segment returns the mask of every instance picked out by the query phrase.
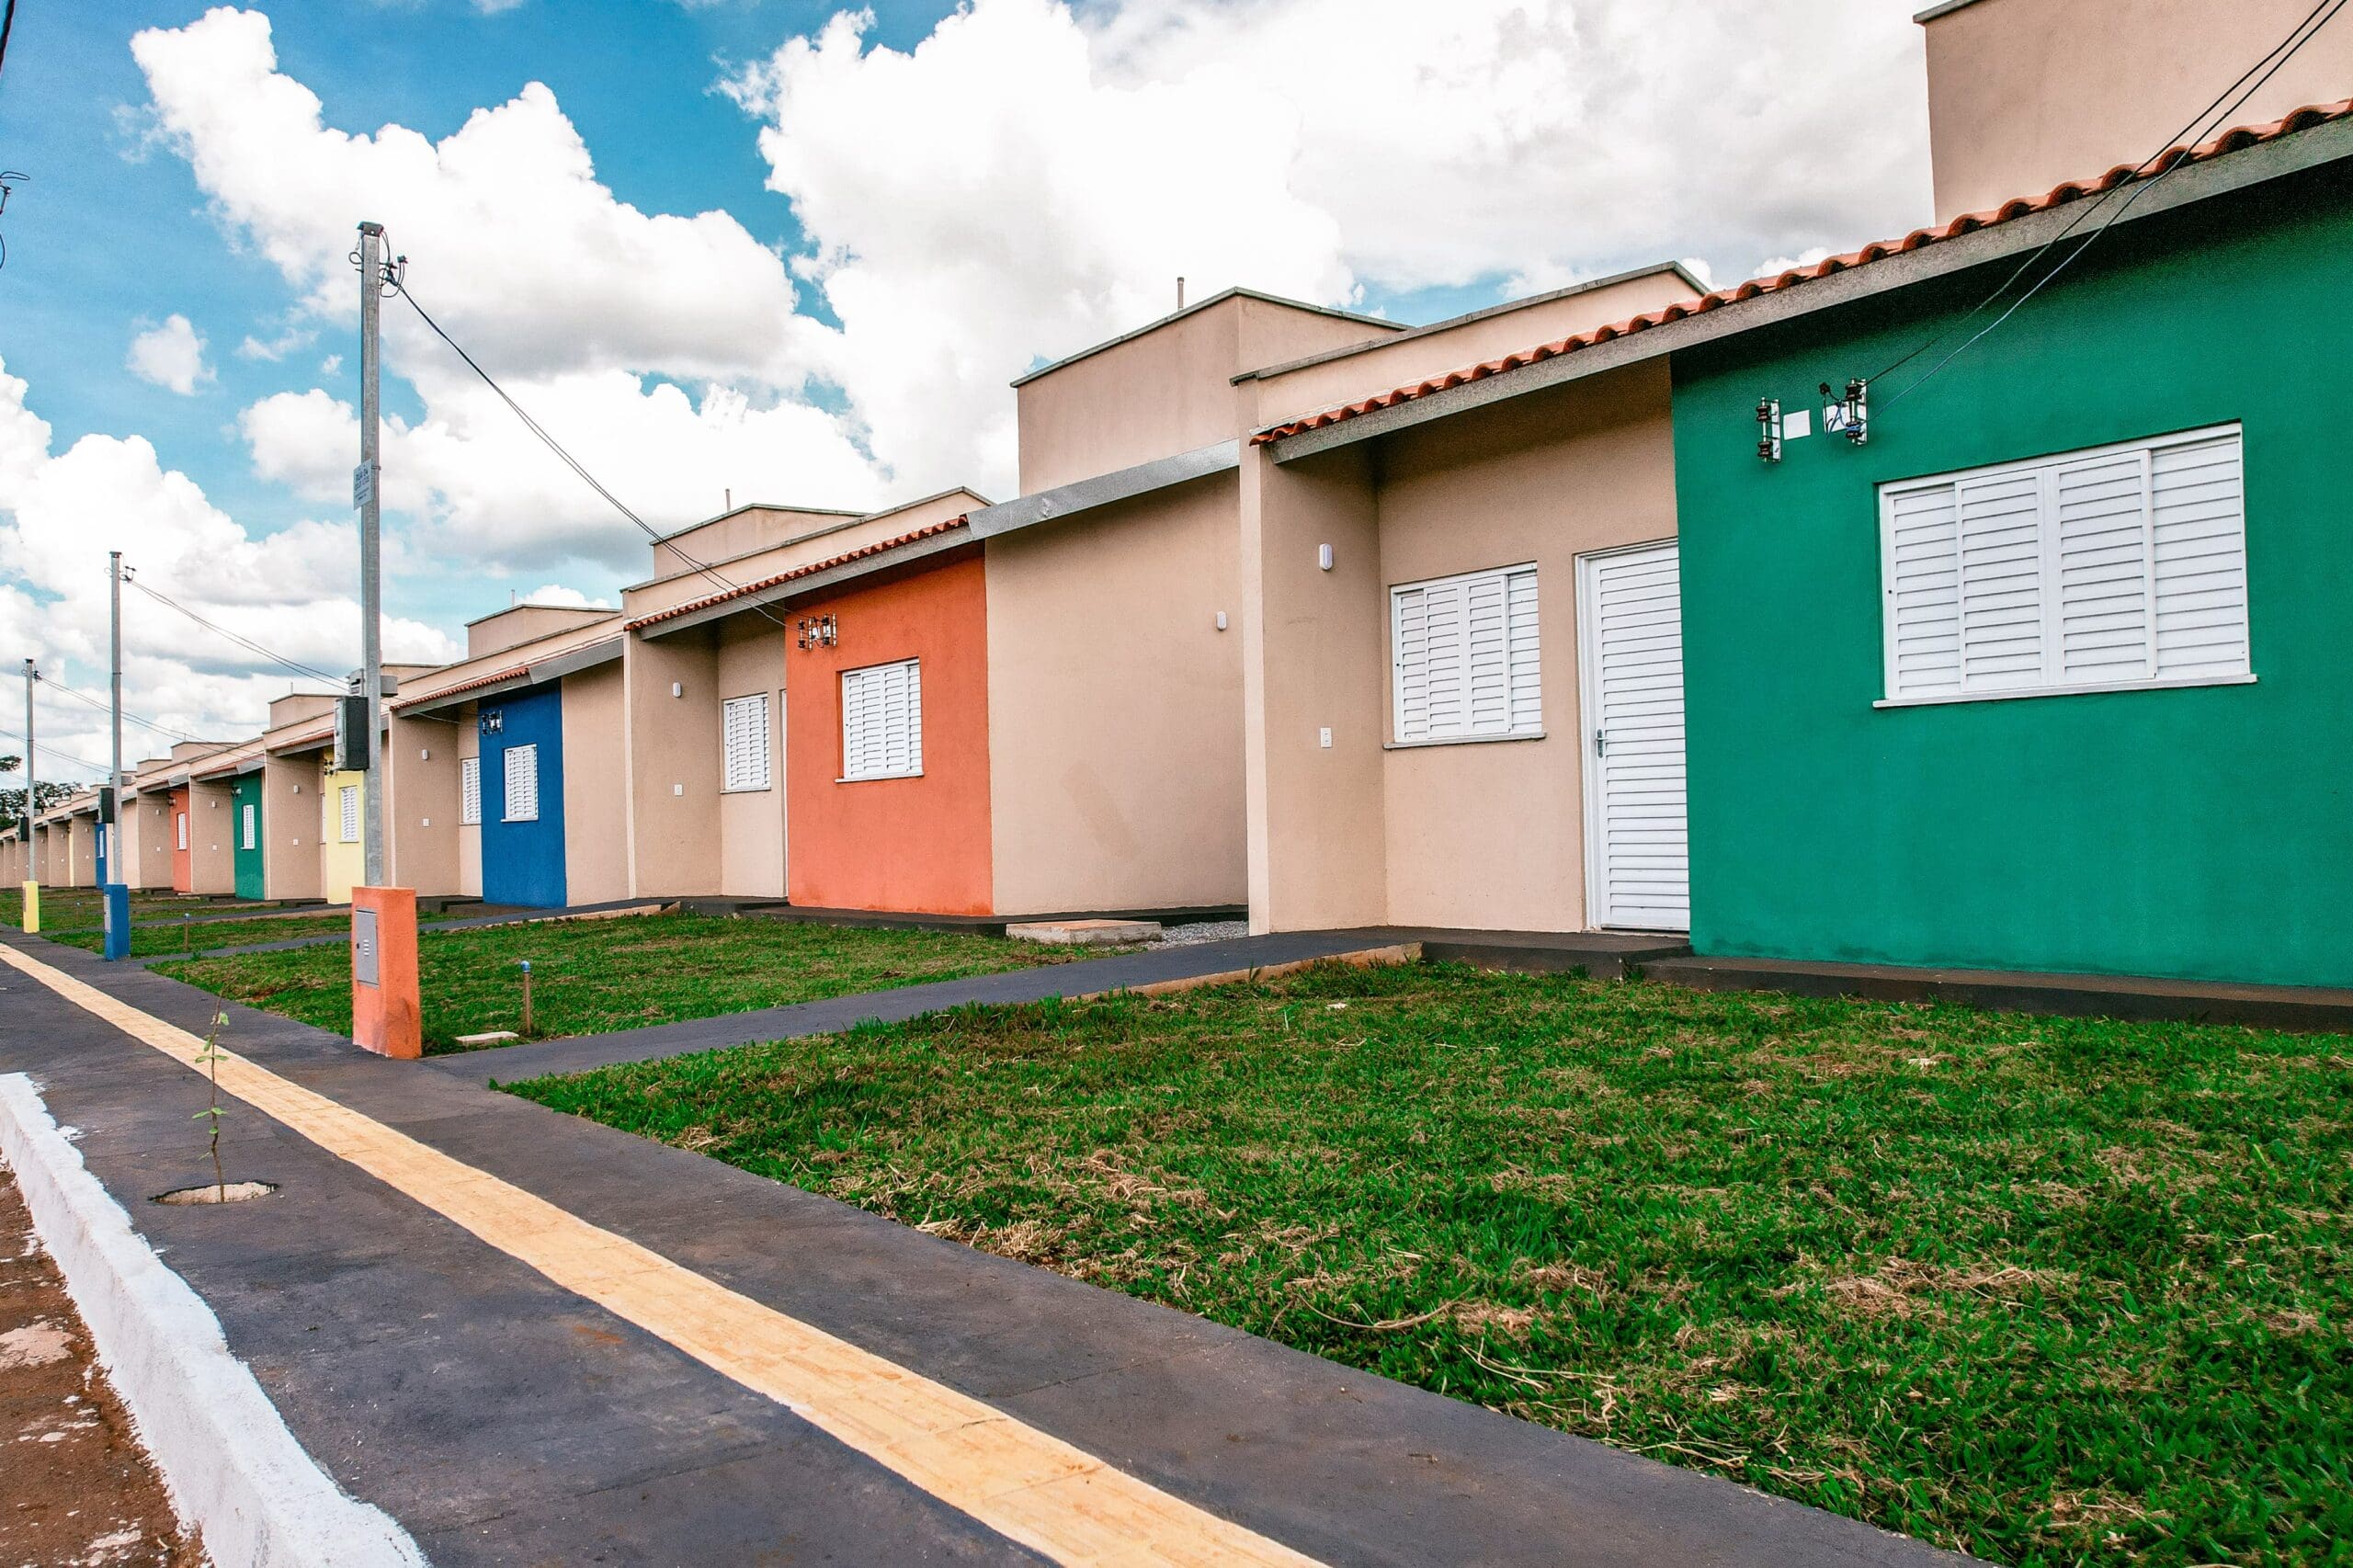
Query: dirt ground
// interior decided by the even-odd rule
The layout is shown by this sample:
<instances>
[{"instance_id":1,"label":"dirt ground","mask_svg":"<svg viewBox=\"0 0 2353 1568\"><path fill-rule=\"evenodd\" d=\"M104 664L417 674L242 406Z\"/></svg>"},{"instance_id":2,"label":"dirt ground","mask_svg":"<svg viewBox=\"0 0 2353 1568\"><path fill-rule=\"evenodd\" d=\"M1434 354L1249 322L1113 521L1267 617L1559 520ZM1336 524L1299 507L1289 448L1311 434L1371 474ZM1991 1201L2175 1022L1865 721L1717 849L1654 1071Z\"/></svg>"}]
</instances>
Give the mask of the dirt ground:
<instances>
[{"instance_id":1,"label":"dirt ground","mask_svg":"<svg viewBox=\"0 0 2353 1568\"><path fill-rule=\"evenodd\" d=\"M133 1434L130 1418L95 1361L91 1342L53 1263L40 1245L10 1172L0 1165L0 1568L111 1568L118 1564L156 1568L199 1568L207 1562L199 1545L183 1534L153 1466Z\"/></svg>"}]
</instances>

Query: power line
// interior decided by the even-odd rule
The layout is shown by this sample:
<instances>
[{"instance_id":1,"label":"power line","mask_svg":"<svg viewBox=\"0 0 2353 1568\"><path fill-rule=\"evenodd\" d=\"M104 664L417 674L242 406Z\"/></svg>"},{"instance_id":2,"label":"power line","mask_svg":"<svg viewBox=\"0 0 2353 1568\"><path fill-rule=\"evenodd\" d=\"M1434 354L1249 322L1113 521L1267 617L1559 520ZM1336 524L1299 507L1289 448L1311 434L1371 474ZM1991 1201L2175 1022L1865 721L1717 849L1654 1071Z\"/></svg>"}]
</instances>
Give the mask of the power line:
<instances>
[{"instance_id":1,"label":"power line","mask_svg":"<svg viewBox=\"0 0 2353 1568\"><path fill-rule=\"evenodd\" d=\"M138 579L127 570L125 579L134 588L171 608L203 628L294 673L342 686L345 677L335 676L279 654L262 644L208 619Z\"/></svg>"},{"instance_id":2,"label":"power line","mask_svg":"<svg viewBox=\"0 0 2353 1568\"><path fill-rule=\"evenodd\" d=\"M111 713L114 706L108 700L93 697L64 685L50 676L40 676L38 685L40 688L53 689L102 712ZM199 742L201 738L151 721L125 710L121 716L126 720L177 742Z\"/></svg>"},{"instance_id":3,"label":"power line","mask_svg":"<svg viewBox=\"0 0 2353 1568\"><path fill-rule=\"evenodd\" d=\"M39 747L40 757L45 759L52 757L82 767L98 774L103 778L109 770L102 765L93 763L43 742ZM15 732L0 728L0 737L14 741L23 741L25 737Z\"/></svg>"},{"instance_id":4,"label":"power line","mask_svg":"<svg viewBox=\"0 0 2353 1568\"><path fill-rule=\"evenodd\" d=\"M1882 411L1923 384L2010 317L2093 245L2145 194L2187 162L2177 159L2143 183L2142 177L2154 164L2175 147L2197 144L2193 139L2211 118L2229 119L2345 7L2349 0L2321 0L2284 38L2136 166L2127 179L2097 194L2054 236L2032 253L1972 309L1867 379L1875 381L1936 346L1993 305L2054 249L2122 191L2131 191L2113 215L1998 317L1881 403Z\"/></svg>"},{"instance_id":5,"label":"power line","mask_svg":"<svg viewBox=\"0 0 2353 1568\"><path fill-rule=\"evenodd\" d=\"M489 387L542 444L620 513L657 544L669 550L689 566L730 593L740 586L666 538L623 502L581 463L426 312L406 287L404 275L390 278L391 284L427 326ZM787 624L760 605L746 607L783 630Z\"/></svg>"}]
</instances>

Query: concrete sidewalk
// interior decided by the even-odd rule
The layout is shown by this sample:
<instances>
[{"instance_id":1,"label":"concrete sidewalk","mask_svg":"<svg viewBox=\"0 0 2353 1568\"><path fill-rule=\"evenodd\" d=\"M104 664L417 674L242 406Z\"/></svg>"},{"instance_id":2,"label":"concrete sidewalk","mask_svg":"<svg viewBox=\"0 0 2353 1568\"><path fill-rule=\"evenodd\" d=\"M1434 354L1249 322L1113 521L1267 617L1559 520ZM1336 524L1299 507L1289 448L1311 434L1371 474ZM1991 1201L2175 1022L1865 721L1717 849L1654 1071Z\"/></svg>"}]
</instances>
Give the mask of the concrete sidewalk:
<instances>
[{"instance_id":1,"label":"concrete sidewalk","mask_svg":"<svg viewBox=\"0 0 2353 1568\"><path fill-rule=\"evenodd\" d=\"M1395 946L1402 939L1392 932L1342 931L1279 934L1160 948L1101 958L919 984L608 1033L528 1042L426 1059L428 1067L471 1080L512 1083L531 1077L756 1042L836 1032L867 1021L899 1021L949 1007L1017 1004L1231 975Z\"/></svg>"},{"instance_id":2,"label":"concrete sidewalk","mask_svg":"<svg viewBox=\"0 0 2353 1568\"><path fill-rule=\"evenodd\" d=\"M224 1043L272 1074L665 1258L699 1277L1057 1439L1188 1507L1327 1563L1586 1565L1923 1564L1961 1561L1882 1532L1316 1359L1214 1324L943 1241L701 1157L548 1111L469 1082L494 1058L520 1077L536 1045L422 1066L358 1056L347 1040L272 1016L231 1006ZM274 1197L226 1210L157 1207L147 1197L210 1176L198 1124L206 1085L178 1062L15 968L0 968L0 1070L31 1073L97 1176L211 1308L305 1447L356 1496L387 1509L441 1563L1047 1561L892 1466L581 1294L241 1100L226 1119L230 1176L279 1182ZM219 1000L165 978L6 932L18 951L159 1019L201 1034ZM842 1002L853 1011L907 1008L924 988ZM1076 966L990 980L1072 977Z\"/></svg>"}]
</instances>

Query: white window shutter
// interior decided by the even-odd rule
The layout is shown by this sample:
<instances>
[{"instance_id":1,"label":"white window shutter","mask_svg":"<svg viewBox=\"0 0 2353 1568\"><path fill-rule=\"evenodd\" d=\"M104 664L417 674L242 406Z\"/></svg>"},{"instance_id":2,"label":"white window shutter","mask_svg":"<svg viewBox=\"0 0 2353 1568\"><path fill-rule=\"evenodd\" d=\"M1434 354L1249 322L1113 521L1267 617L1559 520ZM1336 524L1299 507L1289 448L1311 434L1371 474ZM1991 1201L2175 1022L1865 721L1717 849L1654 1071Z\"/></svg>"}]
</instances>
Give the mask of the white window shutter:
<instances>
[{"instance_id":1,"label":"white window shutter","mask_svg":"<svg viewBox=\"0 0 2353 1568\"><path fill-rule=\"evenodd\" d=\"M243 849L250 851L257 847L257 808L253 802L246 802L242 806L241 818L241 846Z\"/></svg>"},{"instance_id":2,"label":"white window shutter","mask_svg":"<svg viewBox=\"0 0 2353 1568\"><path fill-rule=\"evenodd\" d=\"M1881 494L1886 696L1901 702L2243 679L2250 676L2241 432L2231 426L1885 487Z\"/></svg>"},{"instance_id":3,"label":"white window shutter","mask_svg":"<svg viewBox=\"0 0 2353 1568\"><path fill-rule=\"evenodd\" d=\"M460 758L460 824L479 824L482 820L481 790L481 764L479 756Z\"/></svg>"},{"instance_id":4,"label":"white window shutter","mask_svg":"<svg viewBox=\"0 0 2353 1568\"><path fill-rule=\"evenodd\" d=\"M340 843L357 843L359 839L359 788L354 785L340 786L338 794Z\"/></svg>"},{"instance_id":5,"label":"white window shutter","mask_svg":"<svg viewBox=\"0 0 2353 1568\"><path fill-rule=\"evenodd\" d=\"M722 704L723 789L729 791L767 790L770 785L768 717L768 699L765 693L728 699Z\"/></svg>"},{"instance_id":6,"label":"white window shutter","mask_svg":"<svg viewBox=\"0 0 2353 1568\"><path fill-rule=\"evenodd\" d=\"M1393 732L1399 741L1426 738L1429 731L1429 705L1430 648L1427 620L1427 589L1419 587L1397 589L1392 597Z\"/></svg>"},{"instance_id":7,"label":"white window shutter","mask_svg":"<svg viewBox=\"0 0 2353 1568\"><path fill-rule=\"evenodd\" d=\"M1958 505L1955 486L1941 485L1895 494L1889 501L1885 569L1889 622L1887 662L1891 696L1915 697L1959 691L1961 665Z\"/></svg>"},{"instance_id":8,"label":"white window shutter","mask_svg":"<svg viewBox=\"0 0 2353 1568\"><path fill-rule=\"evenodd\" d=\"M1541 726L1540 665L1537 631L1535 570L1525 566L1392 588L1392 727L1395 741L1407 744L1537 733Z\"/></svg>"},{"instance_id":9,"label":"white window shutter","mask_svg":"<svg viewBox=\"0 0 2353 1568\"><path fill-rule=\"evenodd\" d=\"M1961 659L1963 686L1974 689L2036 685L2040 681L2044 653L2042 576L2041 483L2031 472L1995 475L1958 486Z\"/></svg>"},{"instance_id":10,"label":"white window shutter","mask_svg":"<svg viewBox=\"0 0 2353 1568\"><path fill-rule=\"evenodd\" d=\"M1532 733L1542 729L1540 671L1537 610L1537 576L1533 568L1511 573L1507 577L1509 625L1508 684L1509 728L1515 733Z\"/></svg>"},{"instance_id":11,"label":"white window shutter","mask_svg":"<svg viewBox=\"0 0 2353 1568\"><path fill-rule=\"evenodd\" d=\"M510 822L538 821L540 807L537 746L533 744L509 746L504 753L505 820Z\"/></svg>"},{"instance_id":12,"label":"white window shutter","mask_svg":"<svg viewBox=\"0 0 2353 1568\"><path fill-rule=\"evenodd\" d=\"M186 812L177 814L177 848L183 852L189 848L188 830L188 820Z\"/></svg>"},{"instance_id":13,"label":"white window shutter","mask_svg":"<svg viewBox=\"0 0 2353 1568\"><path fill-rule=\"evenodd\" d=\"M2052 471L2049 498L2055 593L2054 677L2063 684L2107 683L2144 678L2151 673L2147 453L2134 450L2058 466Z\"/></svg>"},{"instance_id":14,"label":"white window shutter","mask_svg":"<svg viewBox=\"0 0 2353 1568\"><path fill-rule=\"evenodd\" d=\"M2233 437L2169 447L2152 454L2152 506L2156 676L2168 679L2238 674L2250 668L2241 440Z\"/></svg>"},{"instance_id":15,"label":"white window shutter","mask_svg":"<svg viewBox=\"0 0 2353 1568\"><path fill-rule=\"evenodd\" d=\"M911 660L843 673L841 680L844 734L844 778L848 781L916 776L923 770L920 663Z\"/></svg>"}]
</instances>

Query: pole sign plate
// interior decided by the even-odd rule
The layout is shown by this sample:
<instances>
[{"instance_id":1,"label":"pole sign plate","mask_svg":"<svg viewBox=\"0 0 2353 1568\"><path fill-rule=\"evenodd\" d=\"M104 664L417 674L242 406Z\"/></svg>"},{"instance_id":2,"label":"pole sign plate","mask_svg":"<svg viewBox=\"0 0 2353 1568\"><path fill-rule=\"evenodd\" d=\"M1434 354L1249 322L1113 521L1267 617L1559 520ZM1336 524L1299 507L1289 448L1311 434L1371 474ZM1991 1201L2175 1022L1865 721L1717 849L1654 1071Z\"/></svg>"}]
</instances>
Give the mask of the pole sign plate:
<instances>
[{"instance_id":1,"label":"pole sign plate","mask_svg":"<svg viewBox=\"0 0 2353 1568\"><path fill-rule=\"evenodd\" d=\"M376 465L364 460L352 471L352 506L355 510L364 508L376 495Z\"/></svg>"},{"instance_id":2,"label":"pole sign plate","mask_svg":"<svg viewBox=\"0 0 2353 1568\"><path fill-rule=\"evenodd\" d=\"M356 982L373 987L379 985L378 911L371 909L360 909L353 911L351 926L353 975Z\"/></svg>"}]
</instances>

